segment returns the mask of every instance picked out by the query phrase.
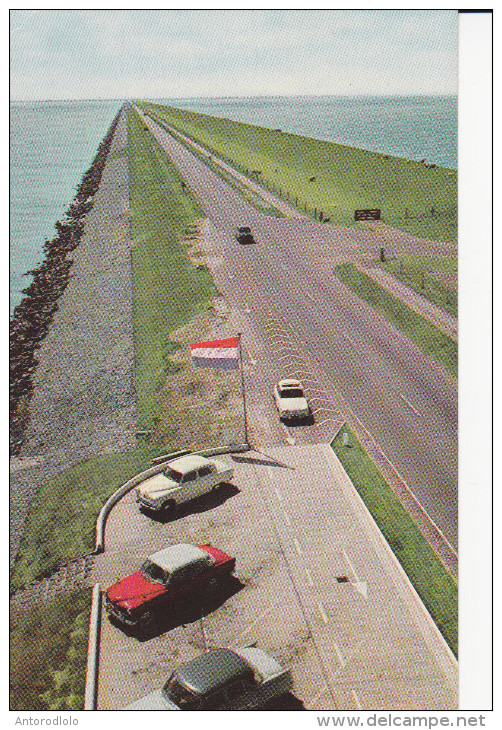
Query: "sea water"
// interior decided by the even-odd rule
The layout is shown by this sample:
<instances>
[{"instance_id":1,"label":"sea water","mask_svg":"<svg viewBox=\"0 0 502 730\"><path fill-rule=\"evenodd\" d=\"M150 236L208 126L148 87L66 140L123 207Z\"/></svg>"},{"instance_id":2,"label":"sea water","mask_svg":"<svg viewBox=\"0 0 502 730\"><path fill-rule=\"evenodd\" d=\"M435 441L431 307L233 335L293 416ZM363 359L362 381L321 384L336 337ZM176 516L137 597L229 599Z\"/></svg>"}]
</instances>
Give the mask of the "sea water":
<instances>
[{"instance_id":1,"label":"sea water","mask_svg":"<svg viewBox=\"0 0 502 730\"><path fill-rule=\"evenodd\" d=\"M88 169L101 142L122 102L116 101L77 101L17 102L11 104L10 169L10 313L23 296L22 291L31 281L31 276L23 275L43 260L44 241L57 235L54 226L71 204L84 172Z\"/></svg>"},{"instance_id":2,"label":"sea water","mask_svg":"<svg viewBox=\"0 0 502 730\"><path fill-rule=\"evenodd\" d=\"M164 99L157 102L208 114L272 128L278 128L288 132L415 160L426 159L430 162L449 168L457 168L457 96L366 96L355 97L311 96L290 97L220 98Z\"/></svg>"},{"instance_id":3,"label":"sea water","mask_svg":"<svg viewBox=\"0 0 502 730\"><path fill-rule=\"evenodd\" d=\"M54 225L71 203L83 173L90 165L98 146L121 105L122 100L100 101L78 101L16 102L11 105L11 251L10 301L11 311L22 298L22 289L29 285L32 278L24 274L43 259L44 240L55 235ZM454 168L457 163L457 98L449 96L357 97L281 97L161 99L155 101L178 107L307 136L412 159L426 159L439 165Z\"/></svg>"}]
</instances>

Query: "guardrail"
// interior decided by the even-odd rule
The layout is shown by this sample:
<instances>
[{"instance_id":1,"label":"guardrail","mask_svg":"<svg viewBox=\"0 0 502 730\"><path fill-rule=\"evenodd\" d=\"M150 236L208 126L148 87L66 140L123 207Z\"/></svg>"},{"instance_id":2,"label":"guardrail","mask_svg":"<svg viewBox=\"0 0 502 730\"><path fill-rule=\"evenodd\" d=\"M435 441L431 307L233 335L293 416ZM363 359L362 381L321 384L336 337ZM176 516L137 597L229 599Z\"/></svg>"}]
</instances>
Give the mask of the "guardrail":
<instances>
[{"instance_id":1,"label":"guardrail","mask_svg":"<svg viewBox=\"0 0 502 730\"><path fill-rule=\"evenodd\" d=\"M188 450L177 451L155 459L156 465L140 473L121 486L107 501L101 510L96 523L96 553L104 552L104 534L107 518L111 510L124 495L146 479L161 472L167 462L177 457L189 454L194 454L204 456L214 456L220 454L248 451L252 449L249 444L245 443L201 450L195 452ZM99 584L94 584L91 613L89 628L89 633L84 710L95 710L97 706L99 670L99 646L102 608L101 595L101 589Z\"/></svg>"},{"instance_id":2,"label":"guardrail","mask_svg":"<svg viewBox=\"0 0 502 730\"><path fill-rule=\"evenodd\" d=\"M89 634L86 677L84 710L95 710L97 705L98 674L99 664L99 655L100 623L102 605L101 604L101 588L99 583L96 583L93 589L92 603L89 627Z\"/></svg>"},{"instance_id":3,"label":"guardrail","mask_svg":"<svg viewBox=\"0 0 502 730\"><path fill-rule=\"evenodd\" d=\"M249 444L237 444L225 447L219 447L197 451L184 450L165 455L154 460L157 463L149 469L142 472L133 477L129 480L111 495L102 508L98 517L96 525L96 540L94 553L98 554L103 552L105 543L104 535L107 518L111 510L122 497L145 480L162 472L166 463L176 458L184 455L193 454L204 456L212 456L220 454L245 451L250 450Z\"/></svg>"}]
</instances>

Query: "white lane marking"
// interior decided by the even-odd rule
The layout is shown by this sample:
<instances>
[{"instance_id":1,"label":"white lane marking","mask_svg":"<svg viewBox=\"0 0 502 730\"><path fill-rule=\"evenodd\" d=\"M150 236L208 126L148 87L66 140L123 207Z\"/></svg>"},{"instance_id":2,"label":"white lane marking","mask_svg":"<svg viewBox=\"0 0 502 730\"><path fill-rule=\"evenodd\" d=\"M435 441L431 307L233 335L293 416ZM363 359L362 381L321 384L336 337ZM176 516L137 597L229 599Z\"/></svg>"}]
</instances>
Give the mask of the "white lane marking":
<instances>
[{"instance_id":1,"label":"white lane marking","mask_svg":"<svg viewBox=\"0 0 502 730\"><path fill-rule=\"evenodd\" d=\"M277 488L274 488L274 490L276 494L278 500L282 502L283 499L281 494Z\"/></svg>"},{"instance_id":2,"label":"white lane marking","mask_svg":"<svg viewBox=\"0 0 502 730\"><path fill-rule=\"evenodd\" d=\"M207 636L204 624L203 616L201 616L200 621L200 625L203 642L205 652L206 651L208 650L208 643Z\"/></svg>"},{"instance_id":3,"label":"white lane marking","mask_svg":"<svg viewBox=\"0 0 502 730\"><path fill-rule=\"evenodd\" d=\"M327 423L332 423L336 424L341 422L336 420L329 418L315 424L316 428L317 427L321 426Z\"/></svg>"},{"instance_id":4,"label":"white lane marking","mask_svg":"<svg viewBox=\"0 0 502 730\"><path fill-rule=\"evenodd\" d=\"M312 302L315 303L315 300L309 293L305 292L305 296Z\"/></svg>"},{"instance_id":5,"label":"white lane marking","mask_svg":"<svg viewBox=\"0 0 502 730\"><path fill-rule=\"evenodd\" d=\"M285 510L284 512L284 517L286 522L289 527L291 527L291 521L289 515Z\"/></svg>"},{"instance_id":6,"label":"white lane marking","mask_svg":"<svg viewBox=\"0 0 502 730\"><path fill-rule=\"evenodd\" d=\"M354 346L356 346L356 344L354 340L350 337L344 333L343 336L346 339Z\"/></svg>"},{"instance_id":7,"label":"white lane marking","mask_svg":"<svg viewBox=\"0 0 502 730\"><path fill-rule=\"evenodd\" d=\"M311 588L315 587L314 586L313 580L310 572L308 568L305 569L307 580Z\"/></svg>"},{"instance_id":8,"label":"white lane marking","mask_svg":"<svg viewBox=\"0 0 502 730\"><path fill-rule=\"evenodd\" d=\"M277 603L275 603L270 606L263 612L244 630L235 638L231 645L235 645L247 634L266 616L276 607Z\"/></svg>"},{"instance_id":9,"label":"white lane marking","mask_svg":"<svg viewBox=\"0 0 502 730\"><path fill-rule=\"evenodd\" d=\"M329 623L328 622L328 619L323 605L321 602L317 602L318 609L322 619L325 624Z\"/></svg>"},{"instance_id":10,"label":"white lane marking","mask_svg":"<svg viewBox=\"0 0 502 730\"><path fill-rule=\"evenodd\" d=\"M423 415L412 405L408 399L403 396L405 395L399 394L401 398L414 412L414 413L420 417L423 417Z\"/></svg>"},{"instance_id":11,"label":"white lane marking","mask_svg":"<svg viewBox=\"0 0 502 730\"><path fill-rule=\"evenodd\" d=\"M346 552L344 548L342 552L348 565L354 576L354 581L350 584L367 600L367 582L360 579L355 570L355 569Z\"/></svg>"},{"instance_id":12,"label":"white lane marking","mask_svg":"<svg viewBox=\"0 0 502 730\"><path fill-rule=\"evenodd\" d=\"M280 424L285 434L285 440L292 446L296 444L296 439L290 436L289 432L284 424Z\"/></svg>"},{"instance_id":13,"label":"white lane marking","mask_svg":"<svg viewBox=\"0 0 502 730\"><path fill-rule=\"evenodd\" d=\"M353 690L351 690L351 693L353 697L356 704L358 710L362 710L363 708L361 703L356 692Z\"/></svg>"},{"instance_id":14,"label":"white lane marking","mask_svg":"<svg viewBox=\"0 0 502 730\"><path fill-rule=\"evenodd\" d=\"M339 661L342 667L342 668L346 666L346 662L344 657L340 649L335 641L333 641L333 645Z\"/></svg>"},{"instance_id":15,"label":"white lane marking","mask_svg":"<svg viewBox=\"0 0 502 730\"><path fill-rule=\"evenodd\" d=\"M293 541L295 545L296 550L299 556L303 556L303 552L301 547L297 539L293 537Z\"/></svg>"},{"instance_id":16,"label":"white lane marking","mask_svg":"<svg viewBox=\"0 0 502 730\"><path fill-rule=\"evenodd\" d=\"M290 345L286 346L278 347L272 346L272 348L273 352L278 355L280 353L284 351L289 352L294 351L295 349L293 345Z\"/></svg>"},{"instance_id":17,"label":"white lane marking","mask_svg":"<svg viewBox=\"0 0 502 730\"><path fill-rule=\"evenodd\" d=\"M292 359L292 355L288 354L286 355L285 355L278 357L277 358L278 361L287 360L289 359L290 360Z\"/></svg>"},{"instance_id":18,"label":"white lane marking","mask_svg":"<svg viewBox=\"0 0 502 730\"><path fill-rule=\"evenodd\" d=\"M312 710L315 706L321 697L328 689L327 685L325 685L317 694L313 699L308 702L305 706L308 710Z\"/></svg>"},{"instance_id":19,"label":"white lane marking","mask_svg":"<svg viewBox=\"0 0 502 730\"><path fill-rule=\"evenodd\" d=\"M286 359L295 360L293 359L299 360L301 363L303 360L301 356L297 355L296 355L294 351L289 354L279 357L278 360ZM282 348L285 349L287 348Z\"/></svg>"},{"instance_id":20,"label":"white lane marking","mask_svg":"<svg viewBox=\"0 0 502 730\"><path fill-rule=\"evenodd\" d=\"M244 345L244 350L245 348L250 364L254 367L257 363L256 359L253 357L251 352L248 346L246 345Z\"/></svg>"}]
</instances>

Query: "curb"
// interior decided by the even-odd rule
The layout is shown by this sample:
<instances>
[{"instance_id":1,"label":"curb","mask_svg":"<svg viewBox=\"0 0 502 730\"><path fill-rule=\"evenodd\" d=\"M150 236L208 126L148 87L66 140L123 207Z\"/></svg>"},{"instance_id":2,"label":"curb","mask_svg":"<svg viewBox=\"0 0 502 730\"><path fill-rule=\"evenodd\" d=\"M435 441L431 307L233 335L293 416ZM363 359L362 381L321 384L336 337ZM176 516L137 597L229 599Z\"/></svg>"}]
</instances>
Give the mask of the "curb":
<instances>
[{"instance_id":1,"label":"curb","mask_svg":"<svg viewBox=\"0 0 502 730\"><path fill-rule=\"evenodd\" d=\"M353 498L359 505L374 529L374 534L397 569L414 598L416 604L425 617L431 629L439 639L451 661L458 667L458 659L454 654L426 606L400 562L382 532L379 526L347 472L339 458L331 446L329 446L330 452L330 458L339 466L346 478L347 482L350 486ZM333 472L332 464L331 468Z\"/></svg>"},{"instance_id":2,"label":"curb","mask_svg":"<svg viewBox=\"0 0 502 730\"><path fill-rule=\"evenodd\" d=\"M96 583L93 588L92 603L89 627L89 635L86 676L84 710L95 710L97 706L97 694L99 659L99 650L101 607L101 591L100 584Z\"/></svg>"},{"instance_id":3,"label":"curb","mask_svg":"<svg viewBox=\"0 0 502 730\"><path fill-rule=\"evenodd\" d=\"M167 462L178 456L192 453L203 456L208 456L227 453L242 452L251 450L250 444L245 443L224 447L220 447L193 452L186 450L171 453L159 458L163 461L135 476L123 485L107 500L98 517L96 525L96 546L95 553L104 552L104 534L107 518L112 509L125 494L147 478L161 472ZM89 638L86 677L84 710L97 710L99 667L99 646L102 608L100 583L96 583L93 589L92 605L89 626Z\"/></svg>"},{"instance_id":4,"label":"curb","mask_svg":"<svg viewBox=\"0 0 502 730\"><path fill-rule=\"evenodd\" d=\"M237 444L226 447L220 447L196 451L184 450L165 455L154 460L157 462L161 461L150 468L134 476L118 489L115 493L111 495L102 508L99 514L96 525L96 540L94 554L99 554L105 551L105 530L107 518L112 509L123 496L149 477L154 476L162 472L166 463L174 458L192 453L193 454L204 456L209 456L227 453L240 452L251 450L249 444Z\"/></svg>"}]
</instances>

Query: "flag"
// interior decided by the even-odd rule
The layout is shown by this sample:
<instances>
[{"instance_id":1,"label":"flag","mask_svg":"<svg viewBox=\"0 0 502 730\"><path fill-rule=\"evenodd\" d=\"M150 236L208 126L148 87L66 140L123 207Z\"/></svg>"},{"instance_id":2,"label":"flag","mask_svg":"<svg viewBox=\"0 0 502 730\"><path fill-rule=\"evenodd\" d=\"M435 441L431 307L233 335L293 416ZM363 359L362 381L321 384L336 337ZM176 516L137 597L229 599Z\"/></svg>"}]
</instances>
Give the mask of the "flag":
<instances>
[{"instance_id":1,"label":"flag","mask_svg":"<svg viewBox=\"0 0 502 730\"><path fill-rule=\"evenodd\" d=\"M196 366L230 370L238 368L239 354L239 337L233 337L221 340L194 343L190 345L192 361Z\"/></svg>"}]
</instances>

